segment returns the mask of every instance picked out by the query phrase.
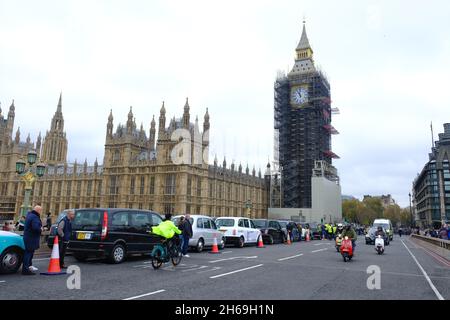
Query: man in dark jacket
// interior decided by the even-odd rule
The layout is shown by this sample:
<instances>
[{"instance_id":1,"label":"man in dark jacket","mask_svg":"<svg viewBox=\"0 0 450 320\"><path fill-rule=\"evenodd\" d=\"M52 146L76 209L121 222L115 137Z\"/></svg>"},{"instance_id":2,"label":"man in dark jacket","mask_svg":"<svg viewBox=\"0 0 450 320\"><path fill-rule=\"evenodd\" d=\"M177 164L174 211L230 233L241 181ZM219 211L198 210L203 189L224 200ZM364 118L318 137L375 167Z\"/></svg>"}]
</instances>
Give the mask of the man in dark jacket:
<instances>
[{"instance_id":1,"label":"man in dark jacket","mask_svg":"<svg viewBox=\"0 0 450 320\"><path fill-rule=\"evenodd\" d=\"M38 249L40 244L40 237L42 230L42 223L40 217L42 210L42 206L35 206L33 210L27 214L25 222L23 237L25 248L24 259L23 257L22 274L25 275L36 275L30 268L32 266L32 262L34 251Z\"/></svg>"},{"instance_id":2,"label":"man in dark jacket","mask_svg":"<svg viewBox=\"0 0 450 320\"><path fill-rule=\"evenodd\" d=\"M190 214L186 214L185 217L182 229L183 244L182 251L183 256L188 257L190 256L187 254L189 246L189 240L193 235L193 231L192 226L190 220Z\"/></svg>"},{"instance_id":3,"label":"man in dark jacket","mask_svg":"<svg viewBox=\"0 0 450 320\"><path fill-rule=\"evenodd\" d=\"M57 231L59 243L60 266L62 270L63 269L67 267L64 264L64 260L72 229L72 220L74 219L75 215L75 214L73 210L69 210L66 214L66 216L60 220L59 225L58 223Z\"/></svg>"}]
</instances>

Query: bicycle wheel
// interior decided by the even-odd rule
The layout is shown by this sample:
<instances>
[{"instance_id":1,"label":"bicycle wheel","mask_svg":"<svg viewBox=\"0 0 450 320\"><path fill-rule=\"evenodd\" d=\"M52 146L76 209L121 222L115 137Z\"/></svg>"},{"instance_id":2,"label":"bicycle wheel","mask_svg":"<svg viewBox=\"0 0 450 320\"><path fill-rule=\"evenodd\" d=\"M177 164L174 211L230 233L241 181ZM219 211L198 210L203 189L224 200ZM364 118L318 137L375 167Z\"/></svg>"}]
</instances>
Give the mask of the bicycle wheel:
<instances>
[{"instance_id":1,"label":"bicycle wheel","mask_svg":"<svg viewBox=\"0 0 450 320\"><path fill-rule=\"evenodd\" d=\"M154 269L158 269L162 266L163 262L163 248L159 246L155 246L152 253L152 265Z\"/></svg>"},{"instance_id":2,"label":"bicycle wheel","mask_svg":"<svg viewBox=\"0 0 450 320\"><path fill-rule=\"evenodd\" d=\"M179 264L180 264L182 258L182 254L178 247L176 246L175 245L172 249L171 254L171 260L173 265L175 266Z\"/></svg>"}]
</instances>

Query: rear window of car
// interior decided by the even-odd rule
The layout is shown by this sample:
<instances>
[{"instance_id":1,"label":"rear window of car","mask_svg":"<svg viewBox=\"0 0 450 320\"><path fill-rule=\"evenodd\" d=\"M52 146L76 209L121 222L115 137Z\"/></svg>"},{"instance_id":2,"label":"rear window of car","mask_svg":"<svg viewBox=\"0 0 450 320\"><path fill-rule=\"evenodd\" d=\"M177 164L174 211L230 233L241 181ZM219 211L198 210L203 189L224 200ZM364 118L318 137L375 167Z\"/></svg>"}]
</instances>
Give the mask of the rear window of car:
<instances>
[{"instance_id":1,"label":"rear window of car","mask_svg":"<svg viewBox=\"0 0 450 320\"><path fill-rule=\"evenodd\" d=\"M219 227L233 227L235 223L235 220L233 219L217 219L216 221L216 225Z\"/></svg>"},{"instance_id":2,"label":"rear window of car","mask_svg":"<svg viewBox=\"0 0 450 320\"><path fill-rule=\"evenodd\" d=\"M282 228L286 228L287 224L287 222L280 221L279 224L280 224Z\"/></svg>"},{"instance_id":3,"label":"rear window of car","mask_svg":"<svg viewBox=\"0 0 450 320\"><path fill-rule=\"evenodd\" d=\"M72 228L76 230L99 231L100 231L102 227L102 223L101 219L103 215L103 212L98 210L84 210L80 211L76 211L75 218L72 223Z\"/></svg>"},{"instance_id":4,"label":"rear window of car","mask_svg":"<svg viewBox=\"0 0 450 320\"><path fill-rule=\"evenodd\" d=\"M267 221L265 220L253 220L253 222L257 229L258 228L265 228L267 225Z\"/></svg>"}]
</instances>

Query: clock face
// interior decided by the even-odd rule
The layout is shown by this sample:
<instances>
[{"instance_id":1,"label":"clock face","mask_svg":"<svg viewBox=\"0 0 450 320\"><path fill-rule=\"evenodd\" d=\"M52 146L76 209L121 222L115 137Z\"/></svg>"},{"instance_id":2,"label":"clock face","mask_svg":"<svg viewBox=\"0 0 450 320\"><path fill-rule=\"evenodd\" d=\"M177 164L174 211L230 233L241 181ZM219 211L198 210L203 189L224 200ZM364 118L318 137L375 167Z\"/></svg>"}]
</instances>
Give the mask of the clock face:
<instances>
[{"instance_id":1,"label":"clock face","mask_svg":"<svg viewBox=\"0 0 450 320\"><path fill-rule=\"evenodd\" d=\"M293 90L291 99L293 103L299 104L303 104L307 102L308 100L308 93L307 88L303 87L298 87Z\"/></svg>"}]
</instances>

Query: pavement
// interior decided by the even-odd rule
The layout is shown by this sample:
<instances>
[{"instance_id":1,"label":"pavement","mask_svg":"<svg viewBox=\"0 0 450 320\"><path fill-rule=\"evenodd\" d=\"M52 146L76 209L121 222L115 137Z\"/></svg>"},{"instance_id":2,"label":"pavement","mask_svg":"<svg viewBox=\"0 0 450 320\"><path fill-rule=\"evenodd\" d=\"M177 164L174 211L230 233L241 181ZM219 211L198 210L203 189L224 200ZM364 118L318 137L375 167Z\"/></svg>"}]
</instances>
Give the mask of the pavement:
<instances>
[{"instance_id":1,"label":"pavement","mask_svg":"<svg viewBox=\"0 0 450 320\"><path fill-rule=\"evenodd\" d=\"M435 255L420 244L409 237L395 238L386 249L385 254L377 255L372 245L365 245L363 236L359 236L354 258L345 264L340 254L336 252L333 241L319 240L308 242L296 242L291 245L280 244L258 248L254 246L242 248L227 247L221 254L191 253L189 258L183 258L179 266L165 265L159 270L153 270L149 256L130 257L125 263L117 265L108 264L101 260L92 260L82 263L78 262L71 257L66 257L66 265L77 265L81 271L81 289L68 289L67 284L70 275L51 276L23 276L19 274L0 276L0 299L116 299L139 300L151 299L240 300L258 299L271 300L298 299L356 299L371 300L376 299L399 300L419 299L423 300L450 299L450 262ZM380 289L369 290L367 284L370 274L366 271L371 266L379 266L381 273ZM41 256L34 260L34 265L42 271L47 269L49 258Z\"/></svg>"}]
</instances>

